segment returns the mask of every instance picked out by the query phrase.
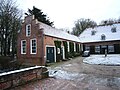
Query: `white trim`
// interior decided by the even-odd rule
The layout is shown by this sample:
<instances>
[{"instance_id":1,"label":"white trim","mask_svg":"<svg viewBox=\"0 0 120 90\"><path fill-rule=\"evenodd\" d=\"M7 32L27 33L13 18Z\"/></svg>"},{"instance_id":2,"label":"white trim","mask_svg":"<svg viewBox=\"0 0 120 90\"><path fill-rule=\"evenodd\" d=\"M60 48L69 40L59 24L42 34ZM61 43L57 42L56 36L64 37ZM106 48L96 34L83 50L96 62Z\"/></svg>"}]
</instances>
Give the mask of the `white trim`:
<instances>
[{"instance_id":1,"label":"white trim","mask_svg":"<svg viewBox=\"0 0 120 90\"><path fill-rule=\"evenodd\" d=\"M27 24L26 27L26 36L31 36L31 24ZM28 26L30 26L30 35L28 35Z\"/></svg>"},{"instance_id":2,"label":"white trim","mask_svg":"<svg viewBox=\"0 0 120 90\"><path fill-rule=\"evenodd\" d=\"M56 63L56 47L51 45L47 45L45 46L46 50L46 61L47 59L47 47L53 47L54 49L54 59Z\"/></svg>"},{"instance_id":3,"label":"white trim","mask_svg":"<svg viewBox=\"0 0 120 90\"><path fill-rule=\"evenodd\" d=\"M76 52L76 43L74 41L74 52Z\"/></svg>"},{"instance_id":4,"label":"white trim","mask_svg":"<svg viewBox=\"0 0 120 90\"><path fill-rule=\"evenodd\" d=\"M25 41L26 43L26 47L27 45L27 43L26 40L22 40L21 41L21 54L27 54L25 53L27 52L23 53L23 41ZM25 46L25 50L26 49L25 51L27 50Z\"/></svg>"},{"instance_id":5,"label":"white trim","mask_svg":"<svg viewBox=\"0 0 120 90\"><path fill-rule=\"evenodd\" d=\"M81 51L83 51L83 44L81 44Z\"/></svg>"},{"instance_id":6,"label":"white trim","mask_svg":"<svg viewBox=\"0 0 120 90\"><path fill-rule=\"evenodd\" d=\"M65 59L65 55L64 46L61 46L63 51L63 59Z\"/></svg>"},{"instance_id":7,"label":"white trim","mask_svg":"<svg viewBox=\"0 0 120 90\"><path fill-rule=\"evenodd\" d=\"M67 46L68 44L67 48L68 46L68 52L70 52L69 40L68 42L67 40Z\"/></svg>"},{"instance_id":8,"label":"white trim","mask_svg":"<svg viewBox=\"0 0 120 90\"><path fill-rule=\"evenodd\" d=\"M30 54L37 54L37 39L35 37L34 39L30 39ZM32 40L36 40L36 53L32 53Z\"/></svg>"}]
</instances>

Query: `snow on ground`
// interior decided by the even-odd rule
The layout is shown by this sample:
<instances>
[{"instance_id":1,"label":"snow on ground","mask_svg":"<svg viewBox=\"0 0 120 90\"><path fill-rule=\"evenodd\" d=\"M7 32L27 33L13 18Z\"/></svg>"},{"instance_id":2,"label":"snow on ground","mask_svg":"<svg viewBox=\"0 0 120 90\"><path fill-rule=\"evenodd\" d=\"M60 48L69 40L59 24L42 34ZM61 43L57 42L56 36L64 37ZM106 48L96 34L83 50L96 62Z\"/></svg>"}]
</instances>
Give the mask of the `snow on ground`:
<instances>
[{"instance_id":1,"label":"snow on ground","mask_svg":"<svg viewBox=\"0 0 120 90\"><path fill-rule=\"evenodd\" d=\"M62 70L49 70L49 77L55 77L53 78L63 79L72 80L76 78L79 74L77 73L73 73Z\"/></svg>"},{"instance_id":2,"label":"snow on ground","mask_svg":"<svg viewBox=\"0 0 120 90\"><path fill-rule=\"evenodd\" d=\"M90 64L94 64L103 65L101 64L106 65L120 65L120 55L118 54L109 54L109 56L108 54L106 58L105 55L91 55L91 56L84 59L83 62L86 63Z\"/></svg>"}]
</instances>

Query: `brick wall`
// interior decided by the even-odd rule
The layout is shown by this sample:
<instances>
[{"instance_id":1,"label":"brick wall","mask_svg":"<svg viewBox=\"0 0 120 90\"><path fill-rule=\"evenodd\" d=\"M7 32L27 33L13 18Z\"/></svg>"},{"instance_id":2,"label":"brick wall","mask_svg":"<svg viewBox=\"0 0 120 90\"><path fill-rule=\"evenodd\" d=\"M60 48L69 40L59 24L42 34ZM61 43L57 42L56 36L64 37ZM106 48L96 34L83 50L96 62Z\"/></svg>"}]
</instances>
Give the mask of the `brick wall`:
<instances>
[{"instance_id":1,"label":"brick wall","mask_svg":"<svg viewBox=\"0 0 120 90\"><path fill-rule=\"evenodd\" d=\"M32 67L19 70L9 72L0 74L0 90L7 89L20 85L21 85L33 80L47 78L48 77L48 73L47 68L40 66L35 66L37 67Z\"/></svg>"}]
</instances>

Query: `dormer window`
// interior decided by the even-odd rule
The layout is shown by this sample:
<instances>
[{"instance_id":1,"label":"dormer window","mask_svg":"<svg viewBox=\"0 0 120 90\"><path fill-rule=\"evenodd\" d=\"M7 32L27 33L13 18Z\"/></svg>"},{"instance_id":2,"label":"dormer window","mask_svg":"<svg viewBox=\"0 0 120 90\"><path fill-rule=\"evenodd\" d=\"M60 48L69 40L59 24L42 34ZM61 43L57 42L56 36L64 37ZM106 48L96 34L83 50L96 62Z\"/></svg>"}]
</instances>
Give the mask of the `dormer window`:
<instances>
[{"instance_id":1,"label":"dormer window","mask_svg":"<svg viewBox=\"0 0 120 90\"><path fill-rule=\"evenodd\" d=\"M92 30L94 31L91 31L91 35L95 35L96 31Z\"/></svg>"},{"instance_id":2,"label":"dormer window","mask_svg":"<svg viewBox=\"0 0 120 90\"><path fill-rule=\"evenodd\" d=\"M103 33L101 36L101 40L105 40L106 38L106 37Z\"/></svg>"},{"instance_id":3,"label":"dormer window","mask_svg":"<svg viewBox=\"0 0 120 90\"><path fill-rule=\"evenodd\" d=\"M27 25L26 26L26 36L30 36L31 34L31 25L29 24Z\"/></svg>"},{"instance_id":4,"label":"dormer window","mask_svg":"<svg viewBox=\"0 0 120 90\"><path fill-rule=\"evenodd\" d=\"M112 33L115 33L116 31L116 27L112 27L111 30Z\"/></svg>"}]
</instances>

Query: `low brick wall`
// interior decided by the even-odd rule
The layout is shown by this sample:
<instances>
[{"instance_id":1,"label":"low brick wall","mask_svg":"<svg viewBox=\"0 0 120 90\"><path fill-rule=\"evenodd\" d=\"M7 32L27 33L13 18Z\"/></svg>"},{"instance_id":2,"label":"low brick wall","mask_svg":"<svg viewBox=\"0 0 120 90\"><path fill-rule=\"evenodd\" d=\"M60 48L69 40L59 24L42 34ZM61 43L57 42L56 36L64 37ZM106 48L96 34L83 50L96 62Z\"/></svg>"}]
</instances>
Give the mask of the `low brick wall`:
<instances>
[{"instance_id":1,"label":"low brick wall","mask_svg":"<svg viewBox=\"0 0 120 90\"><path fill-rule=\"evenodd\" d=\"M48 76L48 72L47 68L46 68L43 66L36 66L34 67L26 68L18 70L8 72L4 73L1 73L0 76L0 90L8 89L9 88L24 84L32 80L41 79L49 77Z\"/></svg>"}]
</instances>

